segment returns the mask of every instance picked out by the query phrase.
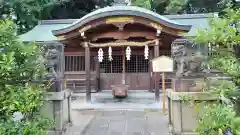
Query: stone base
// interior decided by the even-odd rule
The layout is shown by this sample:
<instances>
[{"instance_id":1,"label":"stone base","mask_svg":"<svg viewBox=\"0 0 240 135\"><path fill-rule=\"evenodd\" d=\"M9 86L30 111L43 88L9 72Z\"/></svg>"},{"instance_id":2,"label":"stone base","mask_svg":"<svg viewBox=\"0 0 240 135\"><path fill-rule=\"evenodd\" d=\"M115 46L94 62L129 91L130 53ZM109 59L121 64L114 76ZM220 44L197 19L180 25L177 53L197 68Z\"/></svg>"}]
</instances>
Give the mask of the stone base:
<instances>
[{"instance_id":1,"label":"stone base","mask_svg":"<svg viewBox=\"0 0 240 135\"><path fill-rule=\"evenodd\" d=\"M56 92L48 92L44 93L44 104L40 112L43 116L44 117L54 122L51 129L49 129L48 134L49 135L63 135L63 134L70 126L72 121L71 114L71 94L72 94L70 90L62 90L64 91Z\"/></svg>"},{"instance_id":2,"label":"stone base","mask_svg":"<svg viewBox=\"0 0 240 135\"><path fill-rule=\"evenodd\" d=\"M169 125L169 135L198 135L198 133L192 132L184 132L178 133L175 131L174 130L173 126L171 125Z\"/></svg>"},{"instance_id":3,"label":"stone base","mask_svg":"<svg viewBox=\"0 0 240 135\"><path fill-rule=\"evenodd\" d=\"M110 86L112 87L112 93L114 97L126 97L128 95L129 85L125 85L124 84L120 85L114 85Z\"/></svg>"},{"instance_id":4,"label":"stone base","mask_svg":"<svg viewBox=\"0 0 240 135\"><path fill-rule=\"evenodd\" d=\"M185 78L181 77L183 78L174 78L172 81L172 85L173 91L178 92L201 92L204 84L204 78Z\"/></svg>"}]
</instances>

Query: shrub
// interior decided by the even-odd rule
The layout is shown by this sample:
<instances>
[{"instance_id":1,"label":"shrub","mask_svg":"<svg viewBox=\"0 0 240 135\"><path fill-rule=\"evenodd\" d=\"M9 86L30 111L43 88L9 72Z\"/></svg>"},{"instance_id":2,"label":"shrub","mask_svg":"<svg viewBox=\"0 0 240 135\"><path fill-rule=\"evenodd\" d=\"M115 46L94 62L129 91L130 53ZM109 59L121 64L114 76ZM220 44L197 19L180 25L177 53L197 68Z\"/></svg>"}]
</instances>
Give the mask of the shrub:
<instances>
[{"instance_id":1,"label":"shrub","mask_svg":"<svg viewBox=\"0 0 240 135\"><path fill-rule=\"evenodd\" d=\"M47 89L47 85L41 83L35 84L31 82L42 77L45 75L44 59L42 56L41 48L32 43L24 43L19 41L16 35L16 25L12 21L8 20L0 20L0 79L1 77L0 84L0 135L43 135L49 127L51 123L49 120L44 118L39 112L40 109L43 104L43 92ZM16 114L21 115L23 116L16 116ZM17 121L17 117L20 117Z\"/></svg>"},{"instance_id":2,"label":"shrub","mask_svg":"<svg viewBox=\"0 0 240 135\"><path fill-rule=\"evenodd\" d=\"M234 9L228 8L224 10L225 15L221 17L214 17L210 22L210 29L204 29L199 31L193 41L198 44L209 45L213 54L209 56L208 67L214 68L219 70L223 74L228 76L232 78L232 81L216 81L219 83L212 84L205 90L211 91L218 92L223 100L213 105L205 105L204 113L200 115L199 120L199 125L197 131L200 135L216 135L220 132L225 131L229 129L237 135L240 135L239 121L240 111L240 92L239 88L240 84L240 68L239 54L240 36L239 32L240 28L240 9Z\"/></svg>"}]
</instances>

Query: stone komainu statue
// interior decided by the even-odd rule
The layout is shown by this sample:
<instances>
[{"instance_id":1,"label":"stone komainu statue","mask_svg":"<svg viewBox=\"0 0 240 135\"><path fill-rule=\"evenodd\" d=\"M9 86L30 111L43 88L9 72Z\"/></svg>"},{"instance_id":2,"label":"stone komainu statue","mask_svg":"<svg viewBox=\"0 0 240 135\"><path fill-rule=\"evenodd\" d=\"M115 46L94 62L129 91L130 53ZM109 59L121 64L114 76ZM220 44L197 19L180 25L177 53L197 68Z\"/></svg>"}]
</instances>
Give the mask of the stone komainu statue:
<instances>
[{"instance_id":1,"label":"stone komainu statue","mask_svg":"<svg viewBox=\"0 0 240 135\"><path fill-rule=\"evenodd\" d=\"M186 46L184 45L176 45L172 47L172 56L175 61L177 69L176 76L177 74L177 77L189 76L190 74L193 75L195 73L199 73L203 71L202 64L203 56L200 52L196 52L192 54L189 54Z\"/></svg>"},{"instance_id":2,"label":"stone komainu statue","mask_svg":"<svg viewBox=\"0 0 240 135\"><path fill-rule=\"evenodd\" d=\"M61 45L55 44L49 44L44 47L45 53L45 58L47 59L46 66L47 64L47 68L49 72L47 79L48 77L48 79L52 78L55 79L60 77L59 75L61 74L59 74L61 71L61 60L62 62L61 55Z\"/></svg>"},{"instance_id":3,"label":"stone komainu statue","mask_svg":"<svg viewBox=\"0 0 240 135\"><path fill-rule=\"evenodd\" d=\"M64 46L62 44L58 43L51 43L53 44L48 44L44 46L44 53L46 61L46 66L48 71L48 75L45 78L45 80L47 80L51 82L51 86L49 89L49 91L54 92L61 91L65 88L64 77L64 66L63 68L64 60L64 49L63 51Z\"/></svg>"}]
</instances>

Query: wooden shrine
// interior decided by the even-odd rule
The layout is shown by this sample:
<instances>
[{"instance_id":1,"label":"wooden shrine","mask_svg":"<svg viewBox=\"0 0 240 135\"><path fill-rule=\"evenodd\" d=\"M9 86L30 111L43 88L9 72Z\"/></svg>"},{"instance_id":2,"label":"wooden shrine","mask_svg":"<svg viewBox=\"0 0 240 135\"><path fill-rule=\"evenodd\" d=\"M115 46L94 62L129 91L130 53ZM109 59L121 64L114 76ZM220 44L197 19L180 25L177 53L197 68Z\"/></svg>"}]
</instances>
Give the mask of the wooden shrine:
<instances>
[{"instance_id":1,"label":"wooden shrine","mask_svg":"<svg viewBox=\"0 0 240 135\"><path fill-rule=\"evenodd\" d=\"M91 13L84 17L79 21L65 28L53 31L53 33L61 43L65 44L65 56L72 55L84 56L85 63L78 63L84 65L85 70L80 72L72 71L66 71L65 74L68 82L76 80L80 81L85 79L86 91L89 98L92 89L101 90L110 90L119 86L123 86L129 90L152 90L154 86L159 87L158 81L152 86L153 74L149 59L155 58L161 55L171 55L171 44L176 39L182 37L182 34L188 32L192 26L178 24L147 10L144 12L140 12L141 8L137 8L129 6L116 6L113 12L106 11L99 13ZM117 10L124 10L121 7L127 8L133 12L120 12ZM65 59L66 62L70 61Z\"/></svg>"}]
</instances>

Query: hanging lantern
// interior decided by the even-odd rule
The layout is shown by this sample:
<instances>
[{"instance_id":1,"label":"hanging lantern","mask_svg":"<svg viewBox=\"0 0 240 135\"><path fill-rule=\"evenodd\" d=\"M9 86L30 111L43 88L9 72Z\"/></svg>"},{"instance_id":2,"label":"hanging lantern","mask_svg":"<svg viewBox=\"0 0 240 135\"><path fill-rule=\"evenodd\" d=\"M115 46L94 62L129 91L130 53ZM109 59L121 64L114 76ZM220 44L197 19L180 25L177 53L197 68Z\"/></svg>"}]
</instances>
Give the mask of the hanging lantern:
<instances>
[{"instance_id":1,"label":"hanging lantern","mask_svg":"<svg viewBox=\"0 0 240 135\"><path fill-rule=\"evenodd\" d=\"M126 56L127 60L130 60L131 52L131 50L129 46L126 48Z\"/></svg>"},{"instance_id":2,"label":"hanging lantern","mask_svg":"<svg viewBox=\"0 0 240 135\"><path fill-rule=\"evenodd\" d=\"M149 50L147 45L145 45L144 54L145 59L147 60L149 55Z\"/></svg>"},{"instance_id":3,"label":"hanging lantern","mask_svg":"<svg viewBox=\"0 0 240 135\"><path fill-rule=\"evenodd\" d=\"M101 47L98 52L98 58L99 62L102 62L103 60L103 51Z\"/></svg>"},{"instance_id":4,"label":"hanging lantern","mask_svg":"<svg viewBox=\"0 0 240 135\"><path fill-rule=\"evenodd\" d=\"M111 45L108 50L109 56L109 61L112 61L113 60L112 55L112 50Z\"/></svg>"}]
</instances>

